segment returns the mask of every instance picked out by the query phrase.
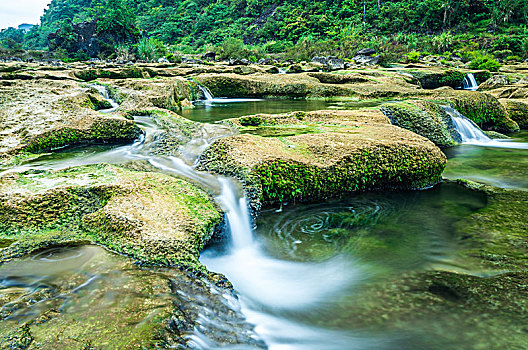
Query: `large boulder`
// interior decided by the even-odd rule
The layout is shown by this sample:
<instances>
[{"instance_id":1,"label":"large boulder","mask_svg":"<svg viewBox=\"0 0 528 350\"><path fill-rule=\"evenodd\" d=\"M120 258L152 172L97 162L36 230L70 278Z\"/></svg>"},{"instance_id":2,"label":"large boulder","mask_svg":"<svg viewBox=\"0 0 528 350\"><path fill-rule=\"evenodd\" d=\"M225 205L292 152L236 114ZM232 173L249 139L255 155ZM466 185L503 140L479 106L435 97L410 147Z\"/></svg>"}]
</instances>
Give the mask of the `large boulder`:
<instances>
[{"instance_id":1,"label":"large boulder","mask_svg":"<svg viewBox=\"0 0 528 350\"><path fill-rule=\"evenodd\" d=\"M379 111L375 111L376 118L372 119L373 112L368 111L328 111L271 116L263 119L259 116L242 118L234 124L251 126L255 124L264 131L228 137L216 141L201 157L200 168L206 170L238 177L244 183L253 203L273 203L293 200L297 201L321 199L356 191L378 189L417 189L431 186L439 181L446 162L445 156L432 142L412 132L390 125L387 119ZM278 124L283 133L288 127L295 131L291 134L265 135L266 128L277 128Z\"/></svg>"},{"instance_id":2,"label":"large boulder","mask_svg":"<svg viewBox=\"0 0 528 350\"><path fill-rule=\"evenodd\" d=\"M462 87L463 82L466 76L466 74L457 70L434 70L422 69L418 70L410 70L404 71L408 74L410 74L419 80L423 89L434 89L442 87L447 86L454 88L458 88Z\"/></svg>"},{"instance_id":3,"label":"large boulder","mask_svg":"<svg viewBox=\"0 0 528 350\"><path fill-rule=\"evenodd\" d=\"M343 59L332 56L329 56L327 59L327 66L328 70L332 71L339 70L343 70L345 67Z\"/></svg>"},{"instance_id":4,"label":"large boulder","mask_svg":"<svg viewBox=\"0 0 528 350\"><path fill-rule=\"evenodd\" d=\"M505 107L500 103L498 99L491 95L486 93L463 91L459 91L446 99L463 115L478 124L482 129L508 133L518 131L519 127L517 123L509 117Z\"/></svg>"},{"instance_id":5,"label":"large boulder","mask_svg":"<svg viewBox=\"0 0 528 350\"><path fill-rule=\"evenodd\" d=\"M455 145L461 141L459 134L455 131L453 123L450 117L443 109L433 102L416 100L410 101L383 104L381 108L384 113L388 116L392 124L412 131L427 138L440 147L447 147Z\"/></svg>"},{"instance_id":6,"label":"large boulder","mask_svg":"<svg viewBox=\"0 0 528 350\"><path fill-rule=\"evenodd\" d=\"M491 90L503 87L509 85L510 85L510 83L508 79L505 75L495 75L490 78L484 82L479 85L479 90L484 91Z\"/></svg>"}]
</instances>

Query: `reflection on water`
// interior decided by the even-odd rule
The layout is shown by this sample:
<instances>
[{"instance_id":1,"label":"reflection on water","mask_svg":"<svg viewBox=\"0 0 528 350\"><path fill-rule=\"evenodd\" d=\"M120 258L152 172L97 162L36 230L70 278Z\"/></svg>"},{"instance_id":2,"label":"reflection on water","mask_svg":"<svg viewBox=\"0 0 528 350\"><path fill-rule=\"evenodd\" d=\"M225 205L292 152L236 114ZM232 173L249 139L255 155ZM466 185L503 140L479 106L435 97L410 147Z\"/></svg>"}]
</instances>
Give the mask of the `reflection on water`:
<instances>
[{"instance_id":1,"label":"reflection on water","mask_svg":"<svg viewBox=\"0 0 528 350\"><path fill-rule=\"evenodd\" d=\"M220 99L216 99L215 102L210 103L206 102L197 101L194 108L186 109L181 112L183 116L191 120L208 123L247 115L260 114L276 114L297 111L310 111L326 109L354 109L366 107L373 107L379 105L380 101L333 101L317 100L295 99L269 99L248 101L240 100L244 102L234 102L230 100L232 102L224 102Z\"/></svg>"},{"instance_id":2,"label":"reflection on water","mask_svg":"<svg viewBox=\"0 0 528 350\"><path fill-rule=\"evenodd\" d=\"M528 148L501 148L472 145L466 145L464 144L444 150L448 158L447 166L443 176L449 179L463 178L496 186L506 188L512 188L528 190ZM514 143L528 145L528 131L524 131L514 135Z\"/></svg>"}]
</instances>

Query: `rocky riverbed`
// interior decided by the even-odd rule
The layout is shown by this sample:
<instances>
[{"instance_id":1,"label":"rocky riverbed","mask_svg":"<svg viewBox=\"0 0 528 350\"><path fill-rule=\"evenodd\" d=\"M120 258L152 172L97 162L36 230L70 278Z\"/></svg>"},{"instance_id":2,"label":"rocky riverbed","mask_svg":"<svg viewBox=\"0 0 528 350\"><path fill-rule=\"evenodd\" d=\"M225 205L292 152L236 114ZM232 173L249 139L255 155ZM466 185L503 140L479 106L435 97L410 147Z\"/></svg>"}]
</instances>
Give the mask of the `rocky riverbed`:
<instances>
[{"instance_id":1,"label":"rocky riverbed","mask_svg":"<svg viewBox=\"0 0 528 350\"><path fill-rule=\"evenodd\" d=\"M231 202L249 206L252 219L258 220L261 210L282 209L291 203L323 202L332 198L353 198L363 193L426 191L442 182L448 151L464 140L445 107L462 113L474 127L515 136L528 120L527 65L512 66L500 74L508 78L489 77L485 72L446 69L419 65L320 72L303 66L298 73L278 74L272 65L235 67L218 64L143 64L124 66L102 63L80 63L59 67L16 62L0 64L0 231L0 346L7 349L44 348L209 348L214 346L273 347L259 332L259 324L247 318L247 308L238 299L238 289L219 271L210 271L199 257L211 245L229 246L234 211ZM417 327L432 314L439 314L448 326L456 325L462 310L490 321L476 328L475 345L520 347L527 342L526 330L519 328L525 313L528 227L523 214L528 208L526 188L502 188L463 179L451 179L449 186L476 194L482 201L456 219L449 240L457 243L456 256L465 268L447 267L409 268L395 272L391 277L371 280L356 291L357 302L340 305L347 310L325 326L342 328L342 317L355 319L347 324L356 329L395 330ZM260 113L231 114L226 106L224 120L209 124L182 117L199 101L208 108L242 102L232 98L299 99L332 101L331 109ZM481 81L484 92L458 90L466 73L472 73ZM500 339L478 341L479 336L499 328ZM458 210L439 199L438 210L447 215ZM371 237L368 253L383 244ZM55 266L71 260L62 271ZM123 302L107 301L112 294ZM469 325L471 318L464 318L459 324ZM208 95L223 97L208 101Z\"/></svg>"}]
</instances>

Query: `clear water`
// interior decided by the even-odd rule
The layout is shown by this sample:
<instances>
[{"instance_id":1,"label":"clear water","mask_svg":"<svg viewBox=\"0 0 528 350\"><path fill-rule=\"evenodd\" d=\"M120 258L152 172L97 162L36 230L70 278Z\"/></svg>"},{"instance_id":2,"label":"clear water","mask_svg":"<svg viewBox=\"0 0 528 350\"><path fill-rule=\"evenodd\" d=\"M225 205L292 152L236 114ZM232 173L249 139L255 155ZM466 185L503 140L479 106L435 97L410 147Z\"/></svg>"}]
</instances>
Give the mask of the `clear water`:
<instances>
[{"instance_id":1,"label":"clear water","mask_svg":"<svg viewBox=\"0 0 528 350\"><path fill-rule=\"evenodd\" d=\"M268 99L248 101L241 98L238 103L232 99L222 101L222 99L216 99L212 102L204 101L197 101L194 108L182 110L181 114L190 120L209 123L247 115L260 114L274 114L291 112L296 111L311 111L325 109L352 109L366 107L373 107L379 105L380 101L335 101L317 100L295 99Z\"/></svg>"},{"instance_id":2,"label":"clear water","mask_svg":"<svg viewBox=\"0 0 528 350\"><path fill-rule=\"evenodd\" d=\"M401 349L424 348L445 349L448 338L459 348L473 348L484 334L462 330L462 325L471 324L472 320L461 317L458 322L447 321L433 314L416 324L393 325L388 323L366 328L358 319L359 306L355 304L356 297L370 284L410 271L441 269L456 271L472 271L467 261L459 261L456 253L461 247L455 235L456 224L486 204L483 196L454 185L443 185L422 192L370 193L316 204L288 205L283 211L267 210L258 218L256 233L252 230L245 201L235 183L229 180L195 172L191 165L178 158L153 156L150 151L160 129L147 117L137 119L146 131L145 137L130 145L76 148L41 156L16 168L3 171L20 171L28 169L58 169L63 167L101 162L120 163L125 161L143 159L163 171L192 179L219 194L218 201L228 215L230 231L234 238L229 246L204 252L202 260L210 270L225 273L239 293L244 313L272 349ZM103 308L97 302L106 300L106 287L94 292L89 278L96 275L90 265L108 258L88 247L87 254L75 249L65 253L47 252L43 257L52 262L33 264L31 259L23 259L18 266L5 264L0 274L3 278L0 293L10 293L14 285L9 276L14 276L21 281L15 292L30 295L37 285L61 285L73 280L70 292L78 286L87 293L80 299L72 299L80 309L73 309L69 317L84 317ZM446 177L482 178L505 187L527 188L527 150L461 145L446 151L449 159ZM297 100L267 100L256 102L210 104L187 111L195 114L190 119L209 122L242 115L328 108L355 108L361 105L352 103ZM191 341L196 348L210 348L216 344L198 331ZM117 267L115 287L127 282L120 279L118 274L129 271L128 265ZM24 309L20 317L36 317L40 312ZM528 141L528 133L520 133L518 142ZM115 288L110 296L118 300L122 295ZM152 294L133 299L150 301ZM63 304L63 300L53 299L53 303ZM214 315L206 321L215 323ZM102 294L102 300L93 297ZM160 294L160 301L167 296Z\"/></svg>"},{"instance_id":3,"label":"clear water","mask_svg":"<svg viewBox=\"0 0 528 350\"><path fill-rule=\"evenodd\" d=\"M129 259L108 252L102 248L95 246L65 247L48 249L24 258L8 262L0 266L0 332L4 333L25 322L32 322L31 331L39 340L44 348L81 348L83 344L95 339L99 345L105 344L110 348L118 344L123 348L138 348L151 346L152 331L157 324L168 317L172 304L172 299L167 281L168 276L154 270L141 269L131 263ZM120 332L113 332L112 328L117 328ZM101 327L100 321L108 322Z\"/></svg>"},{"instance_id":4,"label":"clear water","mask_svg":"<svg viewBox=\"0 0 528 350\"><path fill-rule=\"evenodd\" d=\"M363 286L375 281L383 280L397 273L435 269L445 269L457 271L470 271L472 267L457 259L457 251L460 247L454 233L456 224L469 214L485 206L484 196L452 184L446 184L424 192L371 193L352 196L346 199L314 204L289 205L280 212L269 209L259 217L254 238L249 228L238 223L230 223L233 239L232 245L227 253L210 250L203 254L202 260L210 269L223 272L231 280L240 295L244 312L250 321L257 325L256 330L272 349L337 349L392 348L420 344L429 337L443 337L437 333L416 334L412 327L395 336L384 329L387 325L365 331L358 323L350 321L354 314L353 302ZM448 326L438 324L442 332L453 332ZM427 322L435 322L435 315L431 315ZM239 236L246 237L242 244Z\"/></svg>"},{"instance_id":5,"label":"clear water","mask_svg":"<svg viewBox=\"0 0 528 350\"><path fill-rule=\"evenodd\" d=\"M523 131L513 135L512 143L527 146L524 148L504 148L492 146L480 145L464 144L449 148L444 151L448 158L448 163L443 175L445 178L452 179L463 178L500 187L528 190L528 131Z\"/></svg>"}]
</instances>

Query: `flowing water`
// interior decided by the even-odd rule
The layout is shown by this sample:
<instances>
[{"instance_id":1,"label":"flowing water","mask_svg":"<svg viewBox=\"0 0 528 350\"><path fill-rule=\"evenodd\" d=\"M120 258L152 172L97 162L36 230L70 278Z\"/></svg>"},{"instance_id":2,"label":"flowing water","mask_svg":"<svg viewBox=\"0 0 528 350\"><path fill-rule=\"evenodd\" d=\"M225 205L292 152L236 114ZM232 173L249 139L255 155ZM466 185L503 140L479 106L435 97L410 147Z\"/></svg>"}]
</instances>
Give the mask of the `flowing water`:
<instances>
[{"instance_id":1,"label":"flowing water","mask_svg":"<svg viewBox=\"0 0 528 350\"><path fill-rule=\"evenodd\" d=\"M468 73L464 79L463 82L463 89L468 90L474 91L478 90L478 84L474 76L474 74L470 73Z\"/></svg>"},{"instance_id":2,"label":"flowing water","mask_svg":"<svg viewBox=\"0 0 528 350\"><path fill-rule=\"evenodd\" d=\"M163 132L149 116L134 118L146 133L137 141L127 146L102 146L74 148L44 155L3 172L37 169L58 169L71 166L104 162L117 164L132 160L145 160L162 171L195 181L217 194L217 202L225 210L231 239L204 251L201 260L211 270L226 274L240 296L242 311L271 349L344 349L445 348L444 337L455 338L457 344L473 345L480 334L466 339L464 332L459 332L459 324L447 324L433 313L419 324L399 325L398 332L384 326L365 326L358 313L362 306L355 304L356 297L372 282L385 280L396 273L434 269L473 272L473 266L456 258L461 243L454 237L456 224L475 211L485 206L485 197L452 184L444 184L427 191L359 194L345 199L314 204L290 205L280 212L270 210L264 211L255 224L251 222L246 200L238 183L230 179L197 172L194 168L194 162L203 145L221 136L217 135L201 143L194 152L182 147L194 156L169 157L152 155L156 144ZM0 274L5 282L0 288L22 288L21 293L31 293L35 286L50 284L46 279L70 278L69 267L84 276L71 290L78 290L87 297L74 302L80 307L96 311L100 308L90 300L90 278L96 274L82 270L93 260L81 257L95 248L76 248L63 254L72 257L73 264L63 264L61 258L51 258L47 270L41 273L27 258L16 265L5 265ZM446 175L456 177L456 171L482 161L482 153L472 154L474 149L494 154L508 164L518 162L517 156L526 158L526 149L487 147L464 144L447 151L450 161ZM303 101L274 100L218 104L203 107L211 109L194 120L210 121L254 112L255 104L262 103L266 112L306 109L294 104L322 101ZM199 329L190 338L190 347L208 349L219 345ZM222 328L205 304L200 322ZM9 276L17 276L24 281L15 286ZM526 163L521 164L517 173L526 174ZM486 171L495 171L497 164L490 162ZM31 269L35 270L31 277L26 277ZM450 166L458 161L464 166ZM528 135L520 134L525 142Z\"/></svg>"}]
</instances>

